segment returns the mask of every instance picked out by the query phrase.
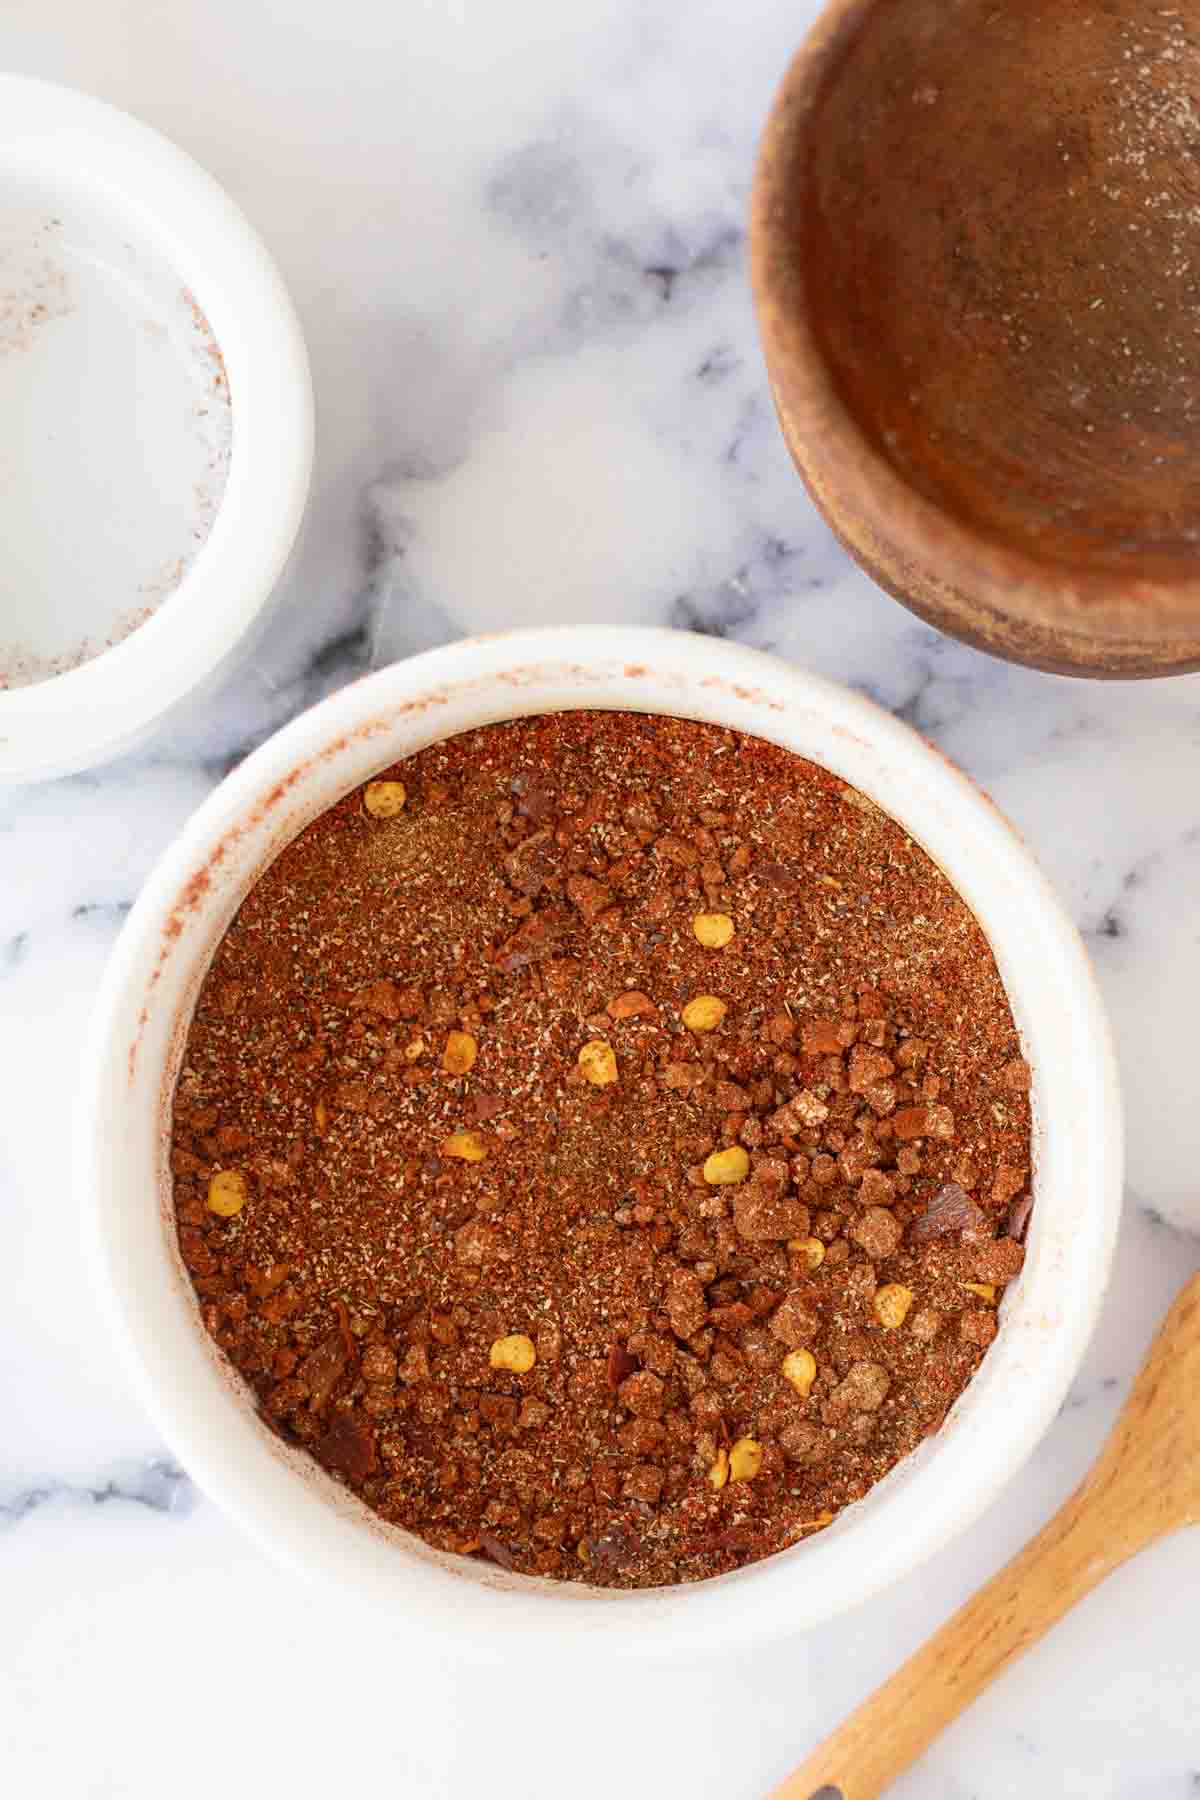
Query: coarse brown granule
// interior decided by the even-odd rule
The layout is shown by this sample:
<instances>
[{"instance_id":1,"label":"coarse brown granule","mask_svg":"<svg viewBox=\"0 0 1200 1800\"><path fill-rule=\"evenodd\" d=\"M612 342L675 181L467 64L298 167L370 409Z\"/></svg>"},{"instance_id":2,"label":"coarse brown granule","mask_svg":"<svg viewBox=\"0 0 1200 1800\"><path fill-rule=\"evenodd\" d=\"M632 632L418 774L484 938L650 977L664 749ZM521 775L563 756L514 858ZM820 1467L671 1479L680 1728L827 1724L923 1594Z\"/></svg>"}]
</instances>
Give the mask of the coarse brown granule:
<instances>
[{"instance_id":1,"label":"coarse brown granule","mask_svg":"<svg viewBox=\"0 0 1200 1800\"><path fill-rule=\"evenodd\" d=\"M894 821L830 774L774 746L707 725L652 716L577 712L489 726L427 749L387 774L405 798L379 817L352 793L301 834L258 881L218 950L195 1012L176 1095L172 1162L180 1242L209 1330L254 1391L264 1416L384 1516L435 1544L527 1572L627 1588L698 1579L758 1559L820 1528L940 1424L994 1335L993 1291L1018 1273L1024 1252L1007 1226L1030 1167L1029 1099L1017 1035L990 949L965 903ZM725 1005L715 1026L688 1030L682 1010L703 995ZM725 948L702 944L693 924L701 914L733 922Z\"/></svg>"}]
</instances>

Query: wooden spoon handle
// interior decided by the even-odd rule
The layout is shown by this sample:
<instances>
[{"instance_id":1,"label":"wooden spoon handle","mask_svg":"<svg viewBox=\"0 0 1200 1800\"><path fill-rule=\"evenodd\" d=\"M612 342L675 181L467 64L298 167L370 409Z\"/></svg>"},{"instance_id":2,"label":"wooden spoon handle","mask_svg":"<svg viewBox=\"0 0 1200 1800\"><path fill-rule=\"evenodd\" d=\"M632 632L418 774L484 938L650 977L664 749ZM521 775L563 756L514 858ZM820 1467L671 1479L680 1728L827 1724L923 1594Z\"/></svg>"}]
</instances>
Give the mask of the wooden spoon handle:
<instances>
[{"instance_id":1,"label":"wooden spoon handle","mask_svg":"<svg viewBox=\"0 0 1200 1800\"><path fill-rule=\"evenodd\" d=\"M874 1800L1005 1667L1039 1639L1137 1546L1098 1541L1089 1479L1044 1528L1006 1567L981 1589L912 1658L859 1707L772 1796L772 1800Z\"/></svg>"}]
</instances>

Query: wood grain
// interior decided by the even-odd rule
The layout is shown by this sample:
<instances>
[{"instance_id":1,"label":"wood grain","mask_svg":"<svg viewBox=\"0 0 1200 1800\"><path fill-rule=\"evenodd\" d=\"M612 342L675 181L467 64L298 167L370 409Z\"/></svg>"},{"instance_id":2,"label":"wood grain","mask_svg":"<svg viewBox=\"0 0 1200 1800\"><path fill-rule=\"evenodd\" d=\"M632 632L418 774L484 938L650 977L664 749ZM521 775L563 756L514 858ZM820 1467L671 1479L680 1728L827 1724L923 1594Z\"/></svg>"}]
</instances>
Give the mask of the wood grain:
<instances>
[{"instance_id":1,"label":"wood grain","mask_svg":"<svg viewBox=\"0 0 1200 1800\"><path fill-rule=\"evenodd\" d=\"M1019 0L829 0L785 76L763 137L751 213L751 267L763 344L783 436L819 510L869 575L930 623L1007 658L1065 672L1128 678L1200 667L1200 411L1194 407L1195 335L1191 262L1200 185L1192 100L1200 83L1200 15L1153 0Z\"/></svg>"},{"instance_id":2,"label":"wood grain","mask_svg":"<svg viewBox=\"0 0 1200 1800\"><path fill-rule=\"evenodd\" d=\"M1114 1429L1092 1472L1041 1532L773 1793L777 1800L874 1800L979 1693L1111 1572L1151 1542L1182 1527L1200 1523L1200 1275L1190 1281L1171 1308Z\"/></svg>"}]
</instances>

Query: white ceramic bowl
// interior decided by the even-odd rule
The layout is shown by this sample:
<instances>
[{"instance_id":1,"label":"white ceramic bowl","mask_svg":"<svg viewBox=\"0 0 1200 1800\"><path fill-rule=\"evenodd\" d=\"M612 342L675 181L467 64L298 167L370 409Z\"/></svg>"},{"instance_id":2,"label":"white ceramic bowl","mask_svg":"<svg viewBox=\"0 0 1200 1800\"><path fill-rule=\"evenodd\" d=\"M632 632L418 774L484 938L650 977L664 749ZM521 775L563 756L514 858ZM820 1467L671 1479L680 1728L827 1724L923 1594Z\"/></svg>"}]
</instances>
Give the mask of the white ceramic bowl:
<instances>
[{"instance_id":1,"label":"white ceramic bowl","mask_svg":"<svg viewBox=\"0 0 1200 1800\"><path fill-rule=\"evenodd\" d=\"M27 220L32 239L0 242L0 360L6 407L0 447L0 523L5 541L0 573L0 665L40 632L43 668L78 664L27 685L0 687L0 780L23 780L75 770L127 749L217 671L252 625L276 586L297 535L308 493L313 453L313 394L301 329L277 270L238 207L194 161L156 132L92 97L39 81L0 74L0 221ZM212 396L176 364L191 357L202 371L214 341L224 365L232 432L208 491L203 493L195 442ZM103 574L128 565L133 574L119 613ZM161 390L174 379L181 383L176 411L166 413ZM174 536L154 539L160 511L174 522ZM70 645L97 646L121 638L89 660ZM56 572L51 586L37 558L39 545ZM154 606L145 622L122 637L137 616ZM189 321L206 342L188 343Z\"/></svg>"},{"instance_id":2,"label":"white ceramic bowl","mask_svg":"<svg viewBox=\"0 0 1200 1800\"><path fill-rule=\"evenodd\" d=\"M296 720L246 760L206 801L146 884L115 949L97 1005L81 1112L80 1174L101 1275L155 1424L202 1487L275 1557L403 1618L407 1629L441 1633L478 1652L531 1635L557 1649L586 1641L638 1653L740 1645L804 1627L855 1604L913 1567L976 1517L1022 1464L1057 1411L1076 1372L1106 1287L1123 1177L1121 1115L1110 1033L1079 937L1022 845L985 796L913 732L862 698L765 655L699 636L615 627L568 628L465 641L398 664L343 690ZM1033 1069L1037 1197L1025 1271L1006 1299L997 1341L941 1431L823 1534L759 1564L705 1583L619 1594L520 1577L436 1553L378 1520L299 1451L290 1451L259 1420L236 1378L208 1340L175 1244L166 1157L170 1097L192 1008L212 952L258 873L311 819L387 764L464 729L512 717L580 706L676 714L760 735L815 760L861 789L912 832L972 906L993 947Z\"/></svg>"}]
</instances>

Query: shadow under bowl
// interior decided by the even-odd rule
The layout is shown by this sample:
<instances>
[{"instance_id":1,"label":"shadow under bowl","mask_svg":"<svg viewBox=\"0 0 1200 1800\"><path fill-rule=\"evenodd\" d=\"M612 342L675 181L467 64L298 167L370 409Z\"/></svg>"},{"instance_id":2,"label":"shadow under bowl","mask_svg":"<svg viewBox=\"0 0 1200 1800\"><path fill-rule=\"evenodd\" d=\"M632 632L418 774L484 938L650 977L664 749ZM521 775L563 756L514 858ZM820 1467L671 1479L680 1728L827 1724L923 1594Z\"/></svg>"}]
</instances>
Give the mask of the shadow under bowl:
<instances>
[{"instance_id":1,"label":"shadow under bowl","mask_svg":"<svg viewBox=\"0 0 1200 1800\"><path fill-rule=\"evenodd\" d=\"M755 184L751 233L753 280L767 363L785 439L819 509L856 559L883 587L932 624L1005 658L1071 674L1144 677L1200 667L1200 110L1200 26L1189 13L1133 0L832 0L788 70L765 131Z\"/></svg>"}]
</instances>

